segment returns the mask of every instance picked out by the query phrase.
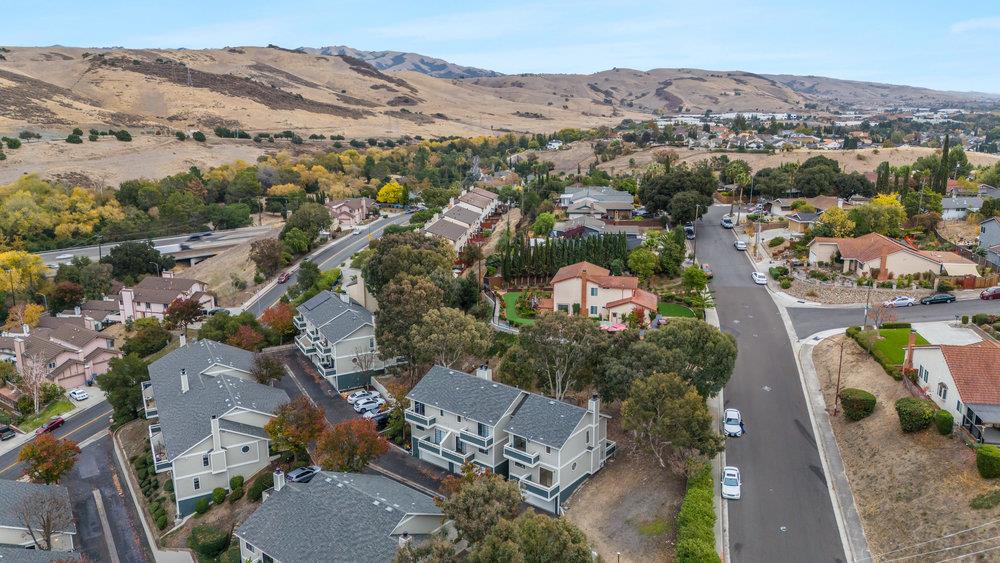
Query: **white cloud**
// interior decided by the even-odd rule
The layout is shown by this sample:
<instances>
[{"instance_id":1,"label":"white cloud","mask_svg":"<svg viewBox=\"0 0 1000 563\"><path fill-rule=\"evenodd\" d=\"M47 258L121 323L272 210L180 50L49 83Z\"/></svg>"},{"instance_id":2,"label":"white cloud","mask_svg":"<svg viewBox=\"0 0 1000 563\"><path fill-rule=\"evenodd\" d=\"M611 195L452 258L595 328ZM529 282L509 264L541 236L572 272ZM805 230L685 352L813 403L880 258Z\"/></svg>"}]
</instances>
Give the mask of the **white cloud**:
<instances>
[{"instance_id":1,"label":"white cloud","mask_svg":"<svg viewBox=\"0 0 1000 563\"><path fill-rule=\"evenodd\" d=\"M950 26L951 33L964 33L972 31L1000 31L1000 16L992 16L988 17L973 18L956 22Z\"/></svg>"}]
</instances>

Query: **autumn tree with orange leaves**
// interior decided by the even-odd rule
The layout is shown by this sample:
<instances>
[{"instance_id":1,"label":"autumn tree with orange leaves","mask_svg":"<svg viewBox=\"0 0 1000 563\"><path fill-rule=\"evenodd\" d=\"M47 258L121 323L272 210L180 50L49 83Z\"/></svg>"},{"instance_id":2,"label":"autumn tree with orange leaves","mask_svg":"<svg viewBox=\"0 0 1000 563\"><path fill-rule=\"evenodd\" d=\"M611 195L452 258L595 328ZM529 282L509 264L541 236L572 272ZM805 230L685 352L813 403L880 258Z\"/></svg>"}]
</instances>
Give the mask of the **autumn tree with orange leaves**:
<instances>
[{"instance_id":1,"label":"autumn tree with orange leaves","mask_svg":"<svg viewBox=\"0 0 1000 563\"><path fill-rule=\"evenodd\" d=\"M316 455L323 470L360 472L374 459L386 453L389 448L388 442L377 432L374 422L361 419L352 419L340 423L324 431L317 441Z\"/></svg>"}]
</instances>

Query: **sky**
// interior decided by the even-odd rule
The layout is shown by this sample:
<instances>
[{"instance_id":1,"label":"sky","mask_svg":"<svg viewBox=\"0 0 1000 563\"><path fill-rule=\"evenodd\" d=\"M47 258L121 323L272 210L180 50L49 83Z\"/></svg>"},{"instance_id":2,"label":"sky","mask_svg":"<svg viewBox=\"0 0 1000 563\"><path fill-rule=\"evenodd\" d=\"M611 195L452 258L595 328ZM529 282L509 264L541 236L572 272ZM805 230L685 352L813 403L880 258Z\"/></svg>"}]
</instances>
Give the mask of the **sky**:
<instances>
[{"instance_id":1,"label":"sky","mask_svg":"<svg viewBox=\"0 0 1000 563\"><path fill-rule=\"evenodd\" d=\"M934 89L1000 93L1000 3L991 1L881 0L854 1L750 0L677 1L591 0L531 2L512 0L487 2L311 0L173 0L169 2L110 0L44 0L9 2L0 18L0 43L16 46L66 45L83 47L178 48L192 49L274 44L289 48L345 45L359 49L409 51L504 73L590 73L613 68L695 68L777 74L800 74L929 87Z\"/></svg>"}]
</instances>

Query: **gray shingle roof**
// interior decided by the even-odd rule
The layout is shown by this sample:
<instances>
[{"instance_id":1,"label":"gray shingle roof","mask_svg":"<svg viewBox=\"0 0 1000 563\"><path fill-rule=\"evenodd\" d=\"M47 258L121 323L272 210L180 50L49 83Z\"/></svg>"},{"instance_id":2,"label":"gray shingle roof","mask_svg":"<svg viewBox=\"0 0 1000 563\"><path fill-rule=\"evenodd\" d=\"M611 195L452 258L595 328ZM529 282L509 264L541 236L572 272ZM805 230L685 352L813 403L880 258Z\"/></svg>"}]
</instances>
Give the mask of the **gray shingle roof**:
<instances>
[{"instance_id":1,"label":"gray shingle roof","mask_svg":"<svg viewBox=\"0 0 1000 563\"><path fill-rule=\"evenodd\" d=\"M516 409L505 428L508 432L551 447L561 448L572 434L581 420L588 411L583 408L535 394L529 394L522 404Z\"/></svg>"},{"instance_id":2,"label":"gray shingle roof","mask_svg":"<svg viewBox=\"0 0 1000 563\"><path fill-rule=\"evenodd\" d=\"M942 208L955 210L966 209L977 209L982 207L983 199L979 197L947 197L942 199Z\"/></svg>"},{"instance_id":3,"label":"gray shingle roof","mask_svg":"<svg viewBox=\"0 0 1000 563\"><path fill-rule=\"evenodd\" d=\"M428 226L424 230L429 233L443 237L454 242L458 241L461 237L467 233L467 228L450 221L443 219L439 220Z\"/></svg>"},{"instance_id":4,"label":"gray shingle roof","mask_svg":"<svg viewBox=\"0 0 1000 563\"><path fill-rule=\"evenodd\" d=\"M49 551L34 549L27 549L18 547L0 546L0 562L23 563L51 563L54 561L79 561L79 554L74 551Z\"/></svg>"},{"instance_id":5,"label":"gray shingle roof","mask_svg":"<svg viewBox=\"0 0 1000 563\"><path fill-rule=\"evenodd\" d=\"M319 331L321 335L331 343L335 343L352 334L366 324L374 326L372 313L359 304L350 300L346 302L336 295L328 291L324 290L313 297L298 307L298 312L305 320Z\"/></svg>"},{"instance_id":6,"label":"gray shingle roof","mask_svg":"<svg viewBox=\"0 0 1000 563\"><path fill-rule=\"evenodd\" d=\"M65 497L67 505L70 505L69 491L66 487L59 485L51 485L27 483L4 479L0 479L0 526L24 529L26 528L19 515L21 503L32 495L49 491L54 491L61 496ZM75 534L77 530L73 520L65 528L57 531Z\"/></svg>"},{"instance_id":7,"label":"gray shingle roof","mask_svg":"<svg viewBox=\"0 0 1000 563\"><path fill-rule=\"evenodd\" d=\"M602 202L606 202L615 201L633 203L634 197L627 192L614 189L608 186L584 186L580 187L567 187L561 195L568 196L573 202L583 198L593 198L597 201Z\"/></svg>"},{"instance_id":8,"label":"gray shingle roof","mask_svg":"<svg viewBox=\"0 0 1000 563\"><path fill-rule=\"evenodd\" d=\"M416 401L473 419L484 424L495 425L523 392L517 388L479 378L469 374L440 366L433 366L406 397Z\"/></svg>"},{"instance_id":9,"label":"gray shingle roof","mask_svg":"<svg viewBox=\"0 0 1000 563\"><path fill-rule=\"evenodd\" d=\"M240 407L261 412L272 413L278 406L290 400L283 390L259 384L249 379L230 375L204 375L204 371L213 366L220 365L249 373L252 366L252 353L241 349L209 340L198 340L171 352L149 365L149 373L168 459L174 458L210 435L211 431L211 417L221 415L234 408ZM181 393L180 373L183 368L187 373L190 391Z\"/></svg>"},{"instance_id":10,"label":"gray shingle roof","mask_svg":"<svg viewBox=\"0 0 1000 563\"><path fill-rule=\"evenodd\" d=\"M221 430L226 430L248 435L264 439L269 439L269 436L263 428L227 419L219 419L219 425Z\"/></svg>"},{"instance_id":11,"label":"gray shingle roof","mask_svg":"<svg viewBox=\"0 0 1000 563\"><path fill-rule=\"evenodd\" d=\"M480 219L480 214L465 207L459 206L454 206L444 213L444 217L450 218L467 225L472 225Z\"/></svg>"},{"instance_id":12,"label":"gray shingle roof","mask_svg":"<svg viewBox=\"0 0 1000 563\"><path fill-rule=\"evenodd\" d=\"M440 510L430 497L379 475L348 473L322 472L308 483L287 483L281 491L275 492L235 531L237 535L275 559L287 563L323 561L349 562L390 561L396 553L399 539L389 535L408 514L440 514Z\"/></svg>"}]
</instances>

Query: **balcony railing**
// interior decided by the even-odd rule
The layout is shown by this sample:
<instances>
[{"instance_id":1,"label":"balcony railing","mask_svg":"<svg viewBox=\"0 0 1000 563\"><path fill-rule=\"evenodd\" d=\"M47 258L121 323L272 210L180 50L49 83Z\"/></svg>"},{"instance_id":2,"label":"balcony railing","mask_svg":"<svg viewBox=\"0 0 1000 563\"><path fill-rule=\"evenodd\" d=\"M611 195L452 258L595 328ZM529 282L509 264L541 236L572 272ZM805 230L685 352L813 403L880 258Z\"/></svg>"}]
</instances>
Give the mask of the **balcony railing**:
<instances>
[{"instance_id":1,"label":"balcony railing","mask_svg":"<svg viewBox=\"0 0 1000 563\"><path fill-rule=\"evenodd\" d=\"M301 331L306 329L306 323L303 317L298 315L293 318L293 323L296 328Z\"/></svg>"},{"instance_id":2,"label":"balcony railing","mask_svg":"<svg viewBox=\"0 0 1000 563\"><path fill-rule=\"evenodd\" d=\"M615 454L617 445L615 441L607 440L605 448L605 458L609 458Z\"/></svg>"},{"instance_id":3,"label":"balcony railing","mask_svg":"<svg viewBox=\"0 0 1000 563\"><path fill-rule=\"evenodd\" d=\"M412 410L406 410L404 413L404 419L409 422L425 427L430 427L436 425L436 418L432 416L428 416L420 414Z\"/></svg>"},{"instance_id":4,"label":"balcony railing","mask_svg":"<svg viewBox=\"0 0 1000 563\"><path fill-rule=\"evenodd\" d=\"M554 484L548 487L534 482L530 480L528 475L522 476L511 474L509 479L518 481L523 490L535 496L544 500L550 500L554 498L558 495L560 488L558 484Z\"/></svg>"},{"instance_id":5,"label":"balcony railing","mask_svg":"<svg viewBox=\"0 0 1000 563\"><path fill-rule=\"evenodd\" d=\"M510 444L505 445L503 450L505 457L529 466L534 466L539 462L540 456L539 452L531 453L514 447Z\"/></svg>"},{"instance_id":6,"label":"balcony railing","mask_svg":"<svg viewBox=\"0 0 1000 563\"><path fill-rule=\"evenodd\" d=\"M172 463L167 458L165 445L160 425L155 423L149 427L149 437L151 449L153 453L155 470L157 473L172 468Z\"/></svg>"},{"instance_id":7,"label":"balcony railing","mask_svg":"<svg viewBox=\"0 0 1000 563\"><path fill-rule=\"evenodd\" d=\"M418 448L432 453L440 456L442 448L438 445L431 442L427 440L418 440Z\"/></svg>"},{"instance_id":8,"label":"balcony railing","mask_svg":"<svg viewBox=\"0 0 1000 563\"><path fill-rule=\"evenodd\" d=\"M304 335L301 335L297 337L296 336L295 340L297 347L305 354L310 355L315 354L315 348L313 345L311 340Z\"/></svg>"},{"instance_id":9,"label":"balcony railing","mask_svg":"<svg viewBox=\"0 0 1000 563\"><path fill-rule=\"evenodd\" d=\"M459 464L463 464L471 461L474 456L474 451L471 451L463 453L448 449L442 445L440 448L440 456L452 462Z\"/></svg>"},{"instance_id":10,"label":"balcony railing","mask_svg":"<svg viewBox=\"0 0 1000 563\"><path fill-rule=\"evenodd\" d=\"M486 437L480 436L467 430L462 430L458 436L458 439L462 440L462 441L480 448L490 448L494 443L494 437L492 436Z\"/></svg>"},{"instance_id":11,"label":"balcony railing","mask_svg":"<svg viewBox=\"0 0 1000 563\"><path fill-rule=\"evenodd\" d=\"M335 366L328 366L321 364L316 367L323 377L330 377L336 375L337 371Z\"/></svg>"}]
</instances>

